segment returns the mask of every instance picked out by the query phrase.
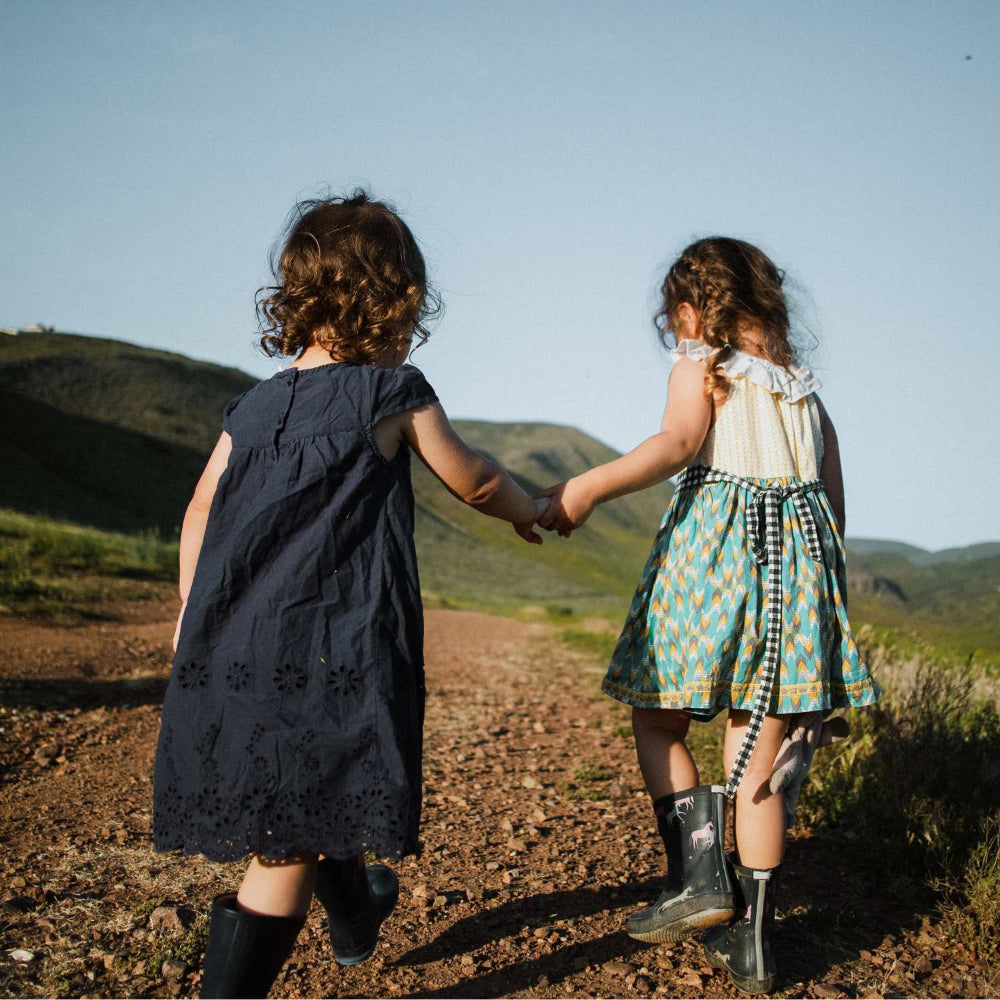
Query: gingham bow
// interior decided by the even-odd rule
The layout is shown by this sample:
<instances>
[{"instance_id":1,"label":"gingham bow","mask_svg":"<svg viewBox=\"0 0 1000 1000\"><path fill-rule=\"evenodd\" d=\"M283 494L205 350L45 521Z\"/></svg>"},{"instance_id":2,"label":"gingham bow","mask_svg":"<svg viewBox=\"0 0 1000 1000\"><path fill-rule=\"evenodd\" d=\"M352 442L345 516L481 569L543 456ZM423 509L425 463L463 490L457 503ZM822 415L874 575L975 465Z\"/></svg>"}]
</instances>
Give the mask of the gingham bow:
<instances>
[{"instance_id":1,"label":"gingham bow","mask_svg":"<svg viewBox=\"0 0 1000 1000\"><path fill-rule=\"evenodd\" d=\"M753 494L747 506L747 529L753 554L760 565L767 565L769 561L767 541L768 524L776 525L780 537L780 508L785 500L791 498L803 526L809 551L814 560L820 561L823 557L814 516L805 494L823 486L820 480L777 486L761 487L745 479L741 484Z\"/></svg>"},{"instance_id":2,"label":"gingham bow","mask_svg":"<svg viewBox=\"0 0 1000 1000\"><path fill-rule=\"evenodd\" d=\"M704 484L727 482L752 494L746 507L748 534L752 551L758 563L771 567L767 581L767 628L762 670L749 723L725 789L727 798L734 797L750 759L765 715L769 706L780 659L783 603L782 586L782 521L781 508L786 499L791 499L799 516L810 554L814 560L821 562L823 557L817 524L805 494L823 489L825 485L819 479L782 485L763 486L750 480L724 471L701 466L696 466L685 470L677 491L694 489Z\"/></svg>"}]
</instances>

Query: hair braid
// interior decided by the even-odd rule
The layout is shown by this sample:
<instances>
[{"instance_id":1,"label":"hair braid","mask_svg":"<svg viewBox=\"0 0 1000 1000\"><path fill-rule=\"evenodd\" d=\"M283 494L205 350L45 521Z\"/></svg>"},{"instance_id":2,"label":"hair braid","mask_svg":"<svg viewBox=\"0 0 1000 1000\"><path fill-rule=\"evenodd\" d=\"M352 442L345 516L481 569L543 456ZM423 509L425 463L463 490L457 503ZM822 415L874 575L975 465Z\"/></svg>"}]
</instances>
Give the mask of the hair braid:
<instances>
[{"instance_id":1,"label":"hair braid","mask_svg":"<svg viewBox=\"0 0 1000 1000\"><path fill-rule=\"evenodd\" d=\"M745 347L749 328L760 334L759 347L772 362L786 368L795 363L795 350L791 343L787 304L782 289L784 275L762 251L746 242L726 237L711 237L689 244L669 270L661 287L662 305L653 318L664 344L677 321L679 305L687 301L699 314L702 340L718 351L706 366L705 388L709 394L729 386L729 379L717 369L733 349Z\"/></svg>"}]
</instances>

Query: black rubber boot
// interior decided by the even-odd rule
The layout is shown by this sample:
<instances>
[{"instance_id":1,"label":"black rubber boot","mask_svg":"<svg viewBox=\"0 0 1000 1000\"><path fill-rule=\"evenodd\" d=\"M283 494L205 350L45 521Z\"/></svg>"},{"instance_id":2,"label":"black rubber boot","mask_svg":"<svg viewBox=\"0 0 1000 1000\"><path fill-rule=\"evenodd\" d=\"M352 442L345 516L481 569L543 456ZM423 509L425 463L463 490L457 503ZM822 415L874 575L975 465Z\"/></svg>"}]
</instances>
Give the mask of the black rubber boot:
<instances>
[{"instance_id":1,"label":"black rubber boot","mask_svg":"<svg viewBox=\"0 0 1000 1000\"><path fill-rule=\"evenodd\" d=\"M726 922L735 912L732 880L723 851L723 788L719 786L698 786L654 801L654 807L660 832L666 848L668 869L665 887L656 902L628 918L627 933L637 940L656 943L682 940L698 930Z\"/></svg>"},{"instance_id":2,"label":"black rubber boot","mask_svg":"<svg viewBox=\"0 0 1000 1000\"><path fill-rule=\"evenodd\" d=\"M393 910L398 899L399 889L397 876L387 866L379 864L364 867L363 860L359 858L357 864L324 859L318 863L314 892L328 913L330 938L336 960L341 965L354 965L369 957L377 945L380 926Z\"/></svg>"},{"instance_id":3,"label":"black rubber boot","mask_svg":"<svg viewBox=\"0 0 1000 1000\"><path fill-rule=\"evenodd\" d=\"M728 971L735 986L744 992L770 994L774 990L777 977L771 946L774 921L776 877L780 867L760 870L740 866L730 859L736 877L737 917L725 928L714 928L705 935L704 952L714 967Z\"/></svg>"},{"instance_id":4,"label":"black rubber boot","mask_svg":"<svg viewBox=\"0 0 1000 1000\"><path fill-rule=\"evenodd\" d=\"M262 915L237 910L235 893L227 893L216 897L213 902L200 996L204 998L266 998L273 982L290 954L297 936L305 921L304 917L282 917Z\"/></svg>"}]
</instances>

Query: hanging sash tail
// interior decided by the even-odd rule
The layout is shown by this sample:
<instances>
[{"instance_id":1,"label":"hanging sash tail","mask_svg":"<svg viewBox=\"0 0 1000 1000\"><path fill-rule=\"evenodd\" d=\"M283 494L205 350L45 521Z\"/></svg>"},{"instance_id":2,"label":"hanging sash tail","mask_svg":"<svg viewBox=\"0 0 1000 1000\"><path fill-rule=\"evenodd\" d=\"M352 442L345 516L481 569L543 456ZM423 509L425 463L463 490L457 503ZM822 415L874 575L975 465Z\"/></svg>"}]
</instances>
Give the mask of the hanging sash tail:
<instances>
[{"instance_id":1,"label":"hanging sash tail","mask_svg":"<svg viewBox=\"0 0 1000 1000\"><path fill-rule=\"evenodd\" d=\"M771 700L780 661L783 624L782 559L782 507L786 500L791 500L797 511L811 556L819 564L823 559L818 527L806 494L825 489L822 480L818 479L784 485L765 485L724 471L703 466L694 466L684 471L678 487L678 493L705 485L723 482L737 486L751 495L747 505L747 531L752 551L758 563L769 567L767 583L767 627L762 668L750 720L725 788L726 798L733 798L746 770Z\"/></svg>"}]
</instances>

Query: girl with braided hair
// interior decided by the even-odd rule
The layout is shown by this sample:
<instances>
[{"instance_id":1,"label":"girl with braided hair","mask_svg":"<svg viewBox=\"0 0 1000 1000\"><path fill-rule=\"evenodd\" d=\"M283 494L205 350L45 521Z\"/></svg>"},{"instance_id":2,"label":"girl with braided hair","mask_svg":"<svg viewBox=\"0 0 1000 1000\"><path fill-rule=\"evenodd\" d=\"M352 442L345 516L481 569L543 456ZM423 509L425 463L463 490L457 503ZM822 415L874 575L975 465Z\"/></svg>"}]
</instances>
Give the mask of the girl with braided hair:
<instances>
[{"instance_id":1,"label":"girl with braided hair","mask_svg":"<svg viewBox=\"0 0 1000 1000\"><path fill-rule=\"evenodd\" d=\"M622 457L542 492L554 502L539 524L566 535L582 525L597 504L683 474L661 525L601 688L610 696L632 706L637 755L669 861L666 885L656 902L628 919L628 934L642 941L675 941L708 927L705 950L713 965L728 970L736 986L748 992L772 992L777 977L770 950L775 880L784 853L785 819L781 792L771 792L771 771L791 719L876 702L881 692L862 661L846 615L843 484L835 429L816 393L820 382L795 358L781 272L756 246L731 238L713 236L688 246L666 274L657 321L665 345L671 333L673 363L661 431ZM691 720L708 721L724 709L728 712L724 756L727 786L703 786L685 740ZM735 854L723 855L724 800L735 804Z\"/></svg>"}]
</instances>

